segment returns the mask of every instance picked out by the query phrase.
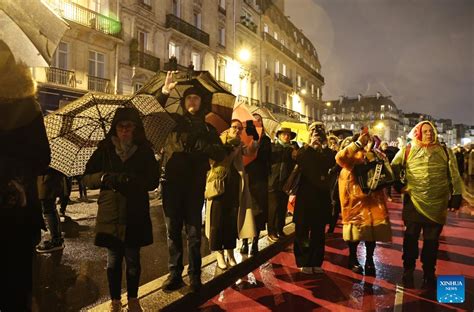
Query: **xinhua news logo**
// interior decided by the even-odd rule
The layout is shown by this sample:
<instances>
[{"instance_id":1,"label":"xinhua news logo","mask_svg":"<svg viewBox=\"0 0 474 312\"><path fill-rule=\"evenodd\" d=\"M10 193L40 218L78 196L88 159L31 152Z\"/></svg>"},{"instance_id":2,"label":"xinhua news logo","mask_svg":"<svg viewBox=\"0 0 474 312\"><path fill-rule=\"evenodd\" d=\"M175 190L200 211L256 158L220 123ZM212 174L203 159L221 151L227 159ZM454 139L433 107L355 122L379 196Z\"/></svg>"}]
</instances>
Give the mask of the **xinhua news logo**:
<instances>
[{"instance_id":1,"label":"xinhua news logo","mask_svg":"<svg viewBox=\"0 0 474 312\"><path fill-rule=\"evenodd\" d=\"M443 303L463 303L465 299L465 281L464 276L458 275L442 275L437 277L437 298L438 302Z\"/></svg>"}]
</instances>

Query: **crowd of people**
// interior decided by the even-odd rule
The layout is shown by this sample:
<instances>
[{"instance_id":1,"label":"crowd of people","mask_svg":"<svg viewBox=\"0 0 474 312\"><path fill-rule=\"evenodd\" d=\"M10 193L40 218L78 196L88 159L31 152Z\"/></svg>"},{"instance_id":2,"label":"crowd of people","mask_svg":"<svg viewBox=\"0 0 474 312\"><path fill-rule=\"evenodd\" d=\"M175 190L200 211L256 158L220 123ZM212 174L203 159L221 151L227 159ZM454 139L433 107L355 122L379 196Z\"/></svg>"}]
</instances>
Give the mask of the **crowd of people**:
<instances>
[{"instance_id":1,"label":"crowd of people","mask_svg":"<svg viewBox=\"0 0 474 312\"><path fill-rule=\"evenodd\" d=\"M413 274L419 254L417 241L422 231L424 240L421 256L424 274L423 281L428 288L434 285L439 238L447 217L448 208L458 209L461 203L462 176L468 160L465 152L449 150L438 141L435 125L423 120L409 133L410 142L396 148L388 145L366 129L344 140L328 134L323 123L314 121L309 127L309 135L301 146L293 141L296 135L290 128L281 128L273 139L265 134L262 117L255 113L253 121L232 120L229 128L220 134L206 120L201 89L190 87L184 93L181 100L184 115L171 114L177 124L168 137L158 163L137 110L130 108L121 108L116 111L110 130L87 163L82 182L89 189L99 189L95 245L107 248L107 276L111 300L110 311L121 311L122 262L125 258L128 305L130 311L141 311L138 294L141 267L140 248L153 243L148 192L156 189L161 181L162 202L167 231L169 276L163 286L164 291L175 291L185 286L182 275L184 269L182 231L185 227L189 261L188 272L192 293L201 290L201 267L202 207L205 202L205 233L220 270L237 265L234 255L239 239L241 253L257 256L260 231L268 230L268 240L275 242L285 238L284 228L290 193L296 196L293 218L295 225L294 254L297 266L306 274L321 274L324 259L326 228L332 234L341 213L343 239L347 242L349 253L348 268L355 272L376 276L376 265L373 257L377 242L391 242L392 232L386 201L391 199L392 186L403 195L403 219L405 226L403 249L403 282L406 287L413 286ZM15 257L2 257L0 265L5 274L7 300L0 305L2 311L28 310L31 296L31 265L34 248L40 252L64 249L56 203L58 189L68 185L60 182L63 177L49 167L50 152L41 112L34 96L34 85L26 67L9 62L3 70L12 71L23 86L32 86L14 95L0 82L0 116L9 122L0 123L0 138L5 148L0 156L1 200L2 243L5 237L16 238L5 243ZM176 84L170 71L158 99L163 104ZM357 249L362 240L366 248L364 268L360 264ZM48 228L52 240L40 243L40 230ZM22 114L14 113L9 107L20 103L24 109ZM244 155L254 155L254 160L244 166ZM251 139L250 143L243 143L243 132Z\"/></svg>"}]
</instances>

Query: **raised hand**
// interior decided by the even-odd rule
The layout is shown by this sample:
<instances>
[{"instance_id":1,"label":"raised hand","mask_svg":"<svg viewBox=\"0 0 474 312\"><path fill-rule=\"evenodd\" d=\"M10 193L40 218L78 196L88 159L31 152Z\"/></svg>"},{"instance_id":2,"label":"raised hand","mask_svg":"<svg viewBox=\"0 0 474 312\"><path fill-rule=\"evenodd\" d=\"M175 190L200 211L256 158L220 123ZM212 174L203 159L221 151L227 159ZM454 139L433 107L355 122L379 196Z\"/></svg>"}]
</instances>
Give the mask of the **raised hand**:
<instances>
[{"instance_id":1,"label":"raised hand","mask_svg":"<svg viewBox=\"0 0 474 312\"><path fill-rule=\"evenodd\" d=\"M174 89L176 86L177 82L172 81L174 80L173 76L174 72L172 71L168 71L166 76L164 85L162 88L162 92L166 94L170 93L172 89Z\"/></svg>"}]
</instances>

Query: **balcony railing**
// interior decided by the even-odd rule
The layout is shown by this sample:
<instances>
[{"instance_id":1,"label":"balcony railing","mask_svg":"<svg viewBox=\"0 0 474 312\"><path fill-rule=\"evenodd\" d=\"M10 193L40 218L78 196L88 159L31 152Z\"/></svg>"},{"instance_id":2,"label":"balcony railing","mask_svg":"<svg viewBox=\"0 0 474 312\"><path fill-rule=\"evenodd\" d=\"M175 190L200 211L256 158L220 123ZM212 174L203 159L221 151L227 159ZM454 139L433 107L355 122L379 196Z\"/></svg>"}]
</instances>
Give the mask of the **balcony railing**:
<instances>
[{"instance_id":1,"label":"balcony railing","mask_svg":"<svg viewBox=\"0 0 474 312\"><path fill-rule=\"evenodd\" d=\"M75 88L76 86L75 72L73 71L58 68L54 67L48 67L50 68L45 68L46 74L47 82L56 84L63 85Z\"/></svg>"},{"instance_id":2,"label":"balcony railing","mask_svg":"<svg viewBox=\"0 0 474 312\"><path fill-rule=\"evenodd\" d=\"M251 103L249 102L249 98L245 96L239 95L237 99L238 104L239 103L243 103L242 102L246 104L247 104Z\"/></svg>"},{"instance_id":3,"label":"balcony railing","mask_svg":"<svg viewBox=\"0 0 474 312\"><path fill-rule=\"evenodd\" d=\"M111 80L98 77L88 75L88 90L93 91L108 93L109 93L110 89L110 81Z\"/></svg>"},{"instance_id":4,"label":"balcony railing","mask_svg":"<svg viewBox=\"0 0 474 312\"><path fill-rule=\"evenodd\" d=\"M242 25L243 25L250 30L255 33L257 32L257 25L249 18L245 16L241 16L241 17L240 21Z\"/></svg>"},{"instance_id":5,"label":"balcony railing","mask_svg":"<svg viewBox=\"0 0 474 312\"><path fill-rule=\"evenodd\" d=\"M132 51L131 49L130 54L130 65L133 66L138 66L154 72L156 72L160 70L160 59L156 57L140 51Z\"/></svg>"},{"instance_id":6,"label":"balcony railing","mask_svg":"<svg viewBox=\"0 0 474 312\"><path fill-rule=\"evenodd\" d=\"M294 119L301 121L302 115L299 113L290 109L272 103L266 102L262 104L264 105L263 106L270 110L271 112L276 113L282 114Z\"/></svg>"},{"instance_id":7,"label":"balcony railing","mask_svg":"<svg viewBox=\"0 0 474 312\"><path fill-rule=\"evenodd\" d=\"M173 64L170 62L165 62L163 68L165 71L176 70L183 72L187 72L188 70L189 69L185 66L178 64ZM176 66L176 68L173 68L173 66Z\"/></svg>"},{"instance_id":8,"label":"balcony railing","mask_svg":"<svg viewBox=\"0 0 474 312\"><path fill-rule=\"evenodd\" d=\"M220 85L226 89L227 91L232 92L232 84L227 83L223 81L219 81L221 80L218 81Z\"/></svg>"},{"instance_id":9,"label":"balcony railing","mask_svg":"<svg viewBox=\"0 0 474 312\"><path fill-rule=\"evenodd\" d=\"M260 101L257 99L255 99L251 98L250 100L250 104L253 106L261 107L260 106Z\"/></svg>"},{"instance_id":10,"label":"balcony railing","mask_svg":"<svg viewBox=\"0 0 474 312\"><path fill-rule=\"evenodd\" d=\"M317 72L317 71L312 68L300 58L297 58L297 62L304 68L314 76L322 82L324 83L324 77Z\"/></svg>"},{"instance_id":11,"label":"balcony railing","mask_svg":"<svg viewBox=\"0 0 474 312\"><path fill-rule=\"evenodd\" d=\"M275 78L276 80L281 82L292 88L293 87L293 83L291 79L287 77L280 73L275 73Z\"/></svg>"},{"instance_id":12,"label":"balcony railing","mask_svg":"<svg viewBox=\"0 0 474 312\"><path fill-rule=\"evenodd\" d=\"M269 33L263 32L263 38L275 47L280 50L284 53L290 58L294 60L298 59L297 58L296 54L295 54L281 43L281 42L277 40L272 36Z\"/></svg>"},{"instance_id":13,"label":"balcony railing","mask_svg":"<svg viewBox=\"0 0 474 312\"><path fill-rule=\"evenodd\" d=\"M209 34L203 31L172 14L168 14L166 17L166 27L175 29L182 33L203 43L204 44L209 45Z\"/></svg>"},{"instance_id":14,"label":"balcony railing","mask_svg":"<svg viewBox=\"0 0 474 312\"><path fill-rule=\"evenodd\" d=\"M91 28L112 36L120 38L122 26L120 21L118 21L82 6L67 0L46 0L56 12L64 18L87 27Z\"/></svg>"}]
</instances>

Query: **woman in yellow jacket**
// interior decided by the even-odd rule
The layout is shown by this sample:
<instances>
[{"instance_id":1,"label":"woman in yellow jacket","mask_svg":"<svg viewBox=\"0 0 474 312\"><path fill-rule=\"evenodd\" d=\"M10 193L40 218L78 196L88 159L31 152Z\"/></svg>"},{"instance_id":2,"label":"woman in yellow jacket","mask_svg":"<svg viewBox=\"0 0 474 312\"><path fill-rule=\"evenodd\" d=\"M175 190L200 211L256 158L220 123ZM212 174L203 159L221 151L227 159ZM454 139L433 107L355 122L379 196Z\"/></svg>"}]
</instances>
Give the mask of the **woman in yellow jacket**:
<instances>
[{"instance_id":1,"label":"woman in yellow jacket","mask_svg":"<svg viewBox=\"0 0 474 312\"><path fill-rule=\"evenodd\" d=\"M375 267L373 256L376 244L376 241L386 242L391 241L391 231L388 213L383 189L375 191L365 194L357 181L354 171L354 166L365 162L374 160L377 156L372 149L373 141L368 133L363 133L354 137L353 142L336 154L336 162L343 168L339 176L339 190L342 214L343 232L343 238L348 244L350 253L348 267L353 271L357 273L362 273L362 268L357 259L357 249L358 245L361 240L365 241L366 252L365 275L370 275L375 276ZM382 154L377 157L383 157Z\"/></svg>"}]
</instances>

